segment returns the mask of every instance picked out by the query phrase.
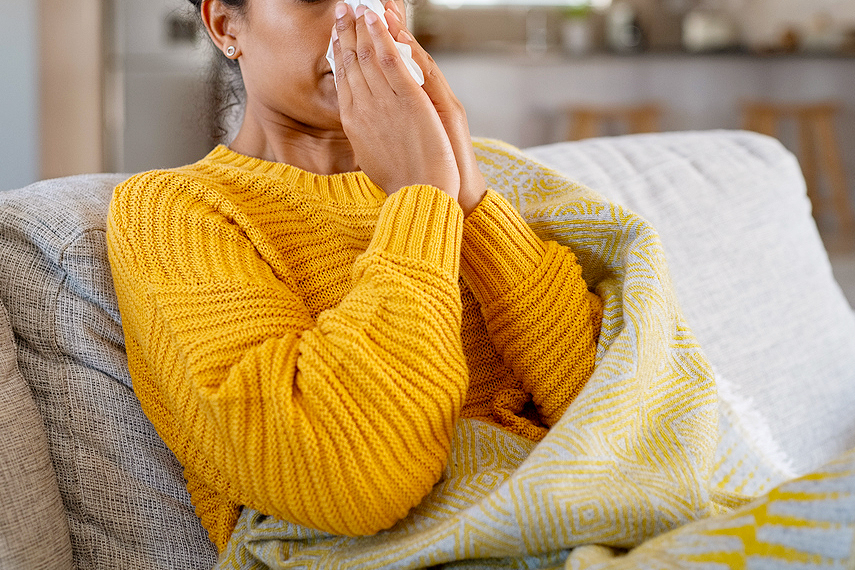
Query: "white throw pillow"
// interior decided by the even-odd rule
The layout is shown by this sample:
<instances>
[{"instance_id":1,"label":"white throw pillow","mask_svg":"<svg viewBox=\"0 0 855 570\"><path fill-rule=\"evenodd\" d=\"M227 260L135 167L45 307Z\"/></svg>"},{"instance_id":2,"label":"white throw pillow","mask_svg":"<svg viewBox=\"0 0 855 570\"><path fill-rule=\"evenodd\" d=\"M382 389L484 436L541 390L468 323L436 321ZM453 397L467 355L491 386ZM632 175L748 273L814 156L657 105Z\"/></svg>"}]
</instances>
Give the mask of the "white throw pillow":
<instances>
[{"instance_id":1,"label":"white throw pillow","mask_svg":"<svg viewBox=\"0 0 855 570\"><path fill-rule=\"evenodd\" d=\"M815 225L797 160L774 139L748 132L714 131L594 139L528 149L532 156L647 218L659 230L682 309L715 368L729 380L734 395L744 402L753 402L756 412L769 428L766 434L786 454L796 473L807 473L855 445L855 317L836 282Z\"/></svg>"}]
</instances>

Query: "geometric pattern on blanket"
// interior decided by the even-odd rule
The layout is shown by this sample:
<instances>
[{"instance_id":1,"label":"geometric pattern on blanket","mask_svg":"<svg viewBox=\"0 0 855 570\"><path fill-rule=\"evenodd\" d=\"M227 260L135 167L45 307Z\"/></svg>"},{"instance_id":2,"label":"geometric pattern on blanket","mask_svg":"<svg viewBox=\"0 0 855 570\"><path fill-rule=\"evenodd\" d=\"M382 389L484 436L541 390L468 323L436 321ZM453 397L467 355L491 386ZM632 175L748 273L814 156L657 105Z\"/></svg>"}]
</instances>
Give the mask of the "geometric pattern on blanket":
<instances>
[{"instance_id":1,"label":"geometric pattern on blanket","mask_svg":"<svg viewBox=\"0 0 855 570\"><path fill-rule=\"evenodd\" d=\"M743 504L739 496L710 492L709 479L716 448L718 410L713 372L677 305L658 234L644 219L536 162L509 145L492 141L476 141L476 155L489 187L503 194L542 238L568 245L580 260L586 282L595 288L605 305L595 371L581 393L539 445L476 420L460 420L444 476L425 500L393 528L368 537L339 537L316 532L245 508L220 563L219 568L420 568L442 565L449 568L549 568L562 566L571 549L588 543L628 549L694 520Z\"/></svg>"},{"instance_id":2,"label":"geometric pattern on blanket","mask_svg":"<svg viewBox=\"0 0 855 570\"><path fill-rule=\"evenodd\" d=\"M603 547L585 547L575 550L566 562L566 569L584 569L613 570L639 568L682 569L731 568L735 569L768 568L822 568L848 570L855 568L855 448L816 472L783 484L762 497L733 512L695 522L651 540L627 554Z\"/></svg>"}]
</instances>

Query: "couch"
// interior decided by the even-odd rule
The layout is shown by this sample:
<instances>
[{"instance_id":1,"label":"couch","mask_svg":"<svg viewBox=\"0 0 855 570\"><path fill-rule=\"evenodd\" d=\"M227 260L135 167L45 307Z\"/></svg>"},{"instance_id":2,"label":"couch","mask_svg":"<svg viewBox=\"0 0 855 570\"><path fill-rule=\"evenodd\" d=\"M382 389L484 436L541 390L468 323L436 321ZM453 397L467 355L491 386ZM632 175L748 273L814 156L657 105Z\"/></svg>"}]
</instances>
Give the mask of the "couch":
<instances>
[{"instance_id":1,"label":"couch","mask_svg":"<svg viewBox=\"0 0 855 570\"><path fill-rule=\"evenodd\" d=\"M105 217L112 189L128 175L96 174L41 181L28 187L0 193L0 499L0 569L211 568L217 555L194 514L178 463L140 410L126 366L120 320L105 250ZM531 156L641 214L659 230L680 304L716 372L722 431L720 448L736 440L746 451L745 468L757 474L738 490L755 496L820 467L855 446L855 317L837 284L811 214L797 160L774 139L737 130L599 138L527 149ZM720 482L734 473L713 473Z\"/></svg>"}]
</instances>

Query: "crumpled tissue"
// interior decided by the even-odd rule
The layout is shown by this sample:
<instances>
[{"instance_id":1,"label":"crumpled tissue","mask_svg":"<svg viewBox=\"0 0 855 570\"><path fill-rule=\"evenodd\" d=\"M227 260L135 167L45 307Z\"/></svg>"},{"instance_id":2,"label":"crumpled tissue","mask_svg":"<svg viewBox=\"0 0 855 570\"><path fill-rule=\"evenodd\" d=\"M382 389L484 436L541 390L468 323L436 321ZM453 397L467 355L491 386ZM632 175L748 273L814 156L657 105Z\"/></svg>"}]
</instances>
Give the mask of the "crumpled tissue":
<instances>
[{"instance_id":1,"label":"crumpled tissue","mask_svg":"<svg viewBox=\"0 0 855 570\"><path fill-rule=\"evenodd\" d=\"M412 57L412 51L410 46L396 41L395 44L402 59L410 73L420 86L424 84L424 74ZM376 13L384 25L388 30L388 24L383 16L385 9L381 0L342 0L347 4L351 6L354 10L361 4ZM335 64L333 52L333 42L331 38L326 57L333 71L334 80L335 78Z\"/></svg>"}]
</instances>

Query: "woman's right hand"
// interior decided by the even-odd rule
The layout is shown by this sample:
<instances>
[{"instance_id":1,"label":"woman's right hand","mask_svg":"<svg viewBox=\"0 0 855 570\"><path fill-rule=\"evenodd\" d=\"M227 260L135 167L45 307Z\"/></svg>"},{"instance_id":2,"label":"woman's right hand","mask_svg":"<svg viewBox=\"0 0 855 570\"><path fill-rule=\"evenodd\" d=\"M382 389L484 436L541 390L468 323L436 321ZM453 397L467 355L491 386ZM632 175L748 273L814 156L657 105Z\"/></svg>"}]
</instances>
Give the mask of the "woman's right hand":
<instances>
[{"instance_id":1,"label":"woman's right hand","mask_svg":"<svg viewBox=\"0 0 855 570\"><path fill-rule=\"evenodd\" d=\"M451 143L441 120L429 97L410 75L395 46L392 36L380 20L381 16L359 6L356 13L345 3L336 4L336 23L334 29L334 43L335 69L342 126L353 148L357 162L370 179L389 195L403 187L418 184L433 185L457 200L460 188L460 175Z\"/></svg>"},{"instance_id":2,"label":"woman's right hand","mask_svg":"<svg viewBox=\"0 0 855 570\"><path fill-rule=\"evenodd\" d=\"M396 0L387 0L384 15L388 23L391 35L398 41L410 46L414 60L424 73L425 81L423 88L433 104L448 134L456 159L461 180L461 186L458 201L466 216L470 214L482 200L487 190L484 178L478 167L464 107L457 98L434 60L414 38L406 28L404 16Z\"/></svg>"}]
</instances>

